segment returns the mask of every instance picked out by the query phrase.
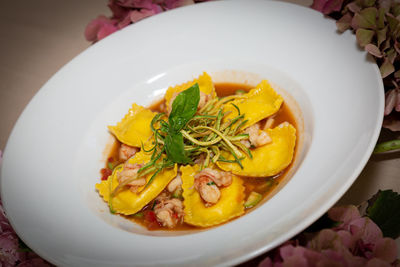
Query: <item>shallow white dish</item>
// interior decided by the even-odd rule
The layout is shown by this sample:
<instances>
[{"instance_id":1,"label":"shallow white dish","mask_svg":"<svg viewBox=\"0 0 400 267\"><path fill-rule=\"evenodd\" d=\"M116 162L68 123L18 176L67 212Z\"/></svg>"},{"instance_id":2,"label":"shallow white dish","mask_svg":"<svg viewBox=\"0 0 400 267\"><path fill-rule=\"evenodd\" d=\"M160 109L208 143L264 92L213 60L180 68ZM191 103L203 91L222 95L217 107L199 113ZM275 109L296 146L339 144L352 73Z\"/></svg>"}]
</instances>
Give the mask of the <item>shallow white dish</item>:
<instances>
[{"instance_id":1,"label":"shallow white dish","mask_svg":"<svg viewBox=\"0 0 400 267\"><path fill-rule=\"evenodd\" d=\"M379 71L356 46L354 35L347 33L338 36L334 23L313 10L286 3L262 1L219 1L181 8L152 17L118 32L94 45L69 63L47 82L26 108L15 126L5 149L1 177L1 194L5 208L13 227L21 238L40 255L56 265L65 266L138 266L163 265L179 266L200 265L204 266L237 264L275 247L301 231L318 218L342 196L354 181L368 160L378 136L383 114L384 96ZM94 186L99 180L99 171L104 163L104 150L110 138L105 126L117 122L134 102L145 105L162 95L168 86L187 81L206 70L215 77L230 70L245 73L243 77L261 77L279 85L297 100L304 117L304 144L296 173L284 187L267 202L247 215L221 226L205 231L175 235L152 233L109 213L105 205L95 191Z\"/></svg>"}]
</instances>

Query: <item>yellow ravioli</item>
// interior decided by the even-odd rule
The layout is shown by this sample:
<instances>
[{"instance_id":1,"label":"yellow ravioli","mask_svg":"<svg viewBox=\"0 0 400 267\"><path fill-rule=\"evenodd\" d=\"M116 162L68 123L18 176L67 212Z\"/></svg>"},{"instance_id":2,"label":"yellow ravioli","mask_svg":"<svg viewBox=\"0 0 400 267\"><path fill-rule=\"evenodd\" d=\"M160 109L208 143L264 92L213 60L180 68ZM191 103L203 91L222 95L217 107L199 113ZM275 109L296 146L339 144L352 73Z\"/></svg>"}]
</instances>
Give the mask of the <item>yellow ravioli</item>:
<instances>
[{"instance_id":1,"label":"yellow ravioli","mask_svg":"<svg viewBox=\"0 0 400 267\"><path fill-rule=\"evenodd\" d=\"M224 105L223 108L224 112L232 111L226 116L224 120L231 119L238 115L238 111L232 104L236 105L240 110L241 114L245 114L245 120L248 120L242 128L246 128L267 117L277 112L283 102L283 98L275 92L269 83L265 79L261 83L256 86L256 88L252 89L248 93L237 99Z\"/></svg>"},{"instance_id":2,"label":"yellow ravioli","mask_svg":"<svg viewBox=\"0 0 400 267\"><path fill-rule=\"evenodd\" d=\"M137 193L131 192L127 187L123 189L112 198L112 207L115 212L126 215L131 215L141 210L146 205L161 193L161 192L177 174L177 165L175 164L174 168L165 169L156 176L150 184L149 186L142 186ZM123 170L123 163L115 168L112 174L106 181L96 184L96 188L105 201L108 202L110 193L110 181L112 181L112 190L114 190L118 185L117 173ZM140 164L148 162L151 155L141 152L137 153L135 157L129 160L129 163L136 163ZM153 173L146 175L146 181L148 182Z\"/></svg>"},{"instance_id":3,"label":"yellow ravioli","mask_svg":"<svg viewBox=\"0 0 400 267\"><path fill-rule=\"evenodd\" d=\"M227 187L220 188L221 194L220 200L215 205L208 207L205 206L201 197L193 185L194 183L194 176L199 170L199 166L195 165L194 167L189 165L181 167L182 177L182 183L184 203L184 221L189 224L202 227L217 225L244 214L244 197L245 199L243 180L233 174L233 181L231 185Z\"/></svg>"},{"instance_id":4,"label":"yellow ravioli","mask_svg":"<svg viewBox=\"0 0 400 267\"><path fill-rule=\"evenodd\" d=\"M180 85L177 85L173 87L169 87L166 93L165 94L165 98L167 110L171 110L169 106L172 98L174 97L179 93L187 89L196 83L198 83L200 91L208 95L211 95L212 98L215 98L216 96L214 85L211 78L208 74L204 72L204 73L197 78L192 81L187 82Z\"/></svg>"},{"instance_id":5,"label":"yellow ravioli","mask_svg":"<svg viewBox=\"0 0 400 267\"><path fill-rule=\"evenodd\" d=\"M222 170L229 171L237 175L253 177L263 177L276 175L287 167L292 162L296 140L296 130L290 123L283 123L272 129L268 129L267 132L272 139L272 143L252 149L253 160L247 157L242 161L243 169L236 163L217 162L217 164ZM230 159L234 158L231 156L223 155Z\"/></svg>"},{"instance_id":6,"label":"yellow ravioli","mask_svg":"<svg viewBox=\"0 0 400 267\"><path fill-rule=\"evenodd\" d=\"M142 142L146 142L152 135L150 125L153 118L156 114L149 109L145 108L134 103L132 107L120 122L118 122L116 126L108 126L109 130L114 134L119 141L125 144L136 147L141 147Z\"/></svg>"}]
</instances>

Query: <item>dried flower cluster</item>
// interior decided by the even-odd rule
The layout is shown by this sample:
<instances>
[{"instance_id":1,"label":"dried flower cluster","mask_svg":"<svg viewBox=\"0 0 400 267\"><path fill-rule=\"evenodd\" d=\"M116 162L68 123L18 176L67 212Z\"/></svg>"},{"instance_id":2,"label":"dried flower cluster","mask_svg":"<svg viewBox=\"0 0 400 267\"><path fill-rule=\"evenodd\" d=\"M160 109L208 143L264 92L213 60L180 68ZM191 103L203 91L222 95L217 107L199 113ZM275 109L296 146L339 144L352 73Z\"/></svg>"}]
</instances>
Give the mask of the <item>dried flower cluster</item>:
<instances>
[{"instance_id":1,"label":"dried flower cluster","mask_svg":"<svg viewBox=\"0 0 400 267\"><path fill-rule=\"evenodd\" d=\"M208 0L109 0L108 6L113 14L110 18L103 15L99 16L88 24L85 30L85 37L88 41L95 42L104 38L112 33L129 25L145 18L168 10L187 5L193 4L197 2L203 2Z\"/></svg>"},{"instance_id":2,"label":"dried flower cluster","mask_svg":"<svg viewBox=\"0 0 400 267\"><path fill-rule=\"evenodd\" d=\"M400 266L400 262L397 259L397 248L396 243L392 238L384 237L381 230L372 220L367 217L362 217L355 206L343 206L332 208L328 213L329 218L338 223L334 227L325 229L313 234L301 234L298 239L290 241L269 253L270 256L266 258L260 263L259 267L304 266L347 266L351 267L396 266Z\"/></svg>"},{"instance_id":3,"label":"dried flower cluster","mask_svg":"<svg viewBox=\"0 0 400 267\"><path fill-rule=\"evenodd\" d=\"M52 266L49 264L28 248L22 243L11 226L6 216L2 206L1 199L0 202L0 266L9 267L13 266L22 267L28 267L32 266L45 267ZM0 166L2 161L2 152L0 149Z\"/></svg>"},{"instance_id":4,"label":"dried flower cluster","mask_svg":"<svg viewBox=\"0 0 400 267\"><path fill-rule=\"evenodd\" d=\"M384 82L386 94L385 120L383 126L393 131L400 131L400 29L400 2L393 0L314 0L313 4L311 7L337 20L336 24L339 31L343 32L349 29L355 32L358 44L374 57L379 67Z\"/></svg>"}]
</instances>

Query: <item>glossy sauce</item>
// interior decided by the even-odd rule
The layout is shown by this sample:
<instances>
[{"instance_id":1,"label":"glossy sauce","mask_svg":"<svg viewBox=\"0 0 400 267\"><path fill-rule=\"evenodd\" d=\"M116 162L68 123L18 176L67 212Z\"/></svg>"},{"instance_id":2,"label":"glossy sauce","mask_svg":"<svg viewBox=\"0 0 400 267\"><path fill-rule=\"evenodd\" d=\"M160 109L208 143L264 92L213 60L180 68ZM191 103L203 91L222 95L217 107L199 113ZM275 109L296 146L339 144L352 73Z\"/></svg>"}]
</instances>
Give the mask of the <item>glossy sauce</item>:
<instances>
[{"instance_id":1,"label":"glossy sauce","mask_svg":"<svg viewBox=\"0 0 400 267\"><path fill-rule=\"evenodd\" d=\"M243 179L245 188L246 200L249 194L254 191L263 195L263 198L267 197L278 185L286 176L294 161L293 157L292 163L282 172L272 177L259 178L247 177L240 177ZM130 216L122 216L151 230L161 230L174 231L200 229L206 229L203 227L197 227L185 223L178 225L172 229L162 227L155 223L149 224L149 213L151 213L154 202L154 200L142 209L143 216L132 215ZM217 84L214 84L216 92L219 97L222 97L235 94L235 92L239 90L248 91L254 87L239 84L229 83L221 83ZM272 128L285 121L290 123L297 129L297 125L293 115L288 106L284 102L280 109L276 114L274 118L275 120ZM114 166L119 165L118 154L120 143L116 141L107 160ZM152 104L149 108L153 111L160 112L164 103L164 99L163 99ZM257 204L256 207L245 209L245 213L242 216L246 214L258 206ZM297 153L297 145L296 143L294 154L294 158ZM296 130L296 142L297 143L298 137L298 133ZM106 163L105 169L108 168L108 163Z\"/></svg>"}]
</instances>

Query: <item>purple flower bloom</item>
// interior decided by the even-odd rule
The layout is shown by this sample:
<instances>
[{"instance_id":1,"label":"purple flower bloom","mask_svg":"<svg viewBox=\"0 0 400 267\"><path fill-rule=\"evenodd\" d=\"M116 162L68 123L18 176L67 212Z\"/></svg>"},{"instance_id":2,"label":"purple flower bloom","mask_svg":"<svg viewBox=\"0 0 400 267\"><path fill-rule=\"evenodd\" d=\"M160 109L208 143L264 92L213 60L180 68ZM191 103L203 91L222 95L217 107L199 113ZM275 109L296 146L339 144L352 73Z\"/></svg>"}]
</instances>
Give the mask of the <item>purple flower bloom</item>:
<instances>
[{"instance_id":1,"label":"purple flower bloom","mask_svg":"<svg viewBox=\"0 0 400 267\"><path fill-rule=\"evenodd\" d=\"M94 42L102 39L112 33L118 30L118 27L116 26L116 22L106 17L101 15L102 16L99 16L88 24L85 30L85 36L88 41L90 41Z\"/></svg>"},{"instance_id":2,"label":"purple flower bloom","mask_svg":"<svg viewBox=\"0 0 400 267\"><path fill-rule=\"evenodd\" d=\"M321 12L326 15L331 13L335 11L340 11L343 3L343 0L314 0L313 5L312 3L311 8Z\"/></svg>"},{"instance_id":3,"label":"purple flower bloom","mask_svg":"<svg viewBox=\"0 0 400 267\"><path fill-rule=\"evenodd\" d=\"M397 257L397 249L396 242L390 238L384 238L380 229L373 221L366 217L362 217L355 206L344 206L332 208L328 212L328 216L333 220L339 222L339 225L330 229L324 229L315 234L303 235L306 239L302 246L298 240L286 243L269 253L267 257L259 264L260 267L301 266L307 267L340 266L356 267L375 266L398 266Z\"/></svg>"},{"instance_id":4,"label":"purple flower bloom","mask_svg":"<svg viewBox=\"0 0 400 267\"><path fill-rule=\"evenodd\" d=\"M187 5L193 4L196 2L201 2L201 0L128 0L109 0L108 6L112 12L112 16L109 18L103 15L101 15L91 21L87 26L85 30L85 38L89 41L96 42L102 39L120 29L124 28L130 24L135 23L143 19L159 13L168 10Z\"/></svg>"}]
</instances>

